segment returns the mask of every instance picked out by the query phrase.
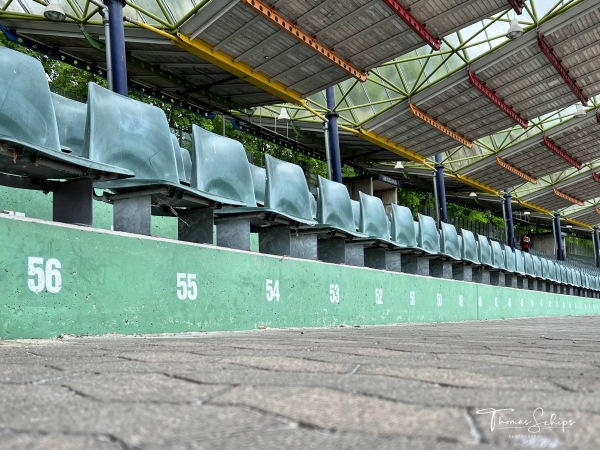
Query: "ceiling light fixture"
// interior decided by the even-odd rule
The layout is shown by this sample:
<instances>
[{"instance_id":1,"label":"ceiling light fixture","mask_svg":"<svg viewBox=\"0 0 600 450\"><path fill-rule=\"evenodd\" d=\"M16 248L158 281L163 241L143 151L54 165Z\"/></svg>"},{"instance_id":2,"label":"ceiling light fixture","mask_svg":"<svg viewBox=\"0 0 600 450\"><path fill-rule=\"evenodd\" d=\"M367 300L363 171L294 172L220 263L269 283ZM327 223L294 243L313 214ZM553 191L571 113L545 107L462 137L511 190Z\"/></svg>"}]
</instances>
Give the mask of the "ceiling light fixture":
<instances>
[{"instance_id":1,"label":"ceiling light fixture","mask_svg":"<svg viewBox=\"0 0 600 450\"><path fill-rule=\"evenodd\" d=\"M63 22L66 18L66 14L63 8L60 4L53 3L49 3L46 7L43 14L46 19L56 22Z\"/></svg>"},{"instance_id":2,"label":"ceiling light fixture","mask_svg":"<svg viewBox=\"0 0 600 450\"><path fill-rule=\"evenodd\" d=\"M518 20L519 19L515 18L511 20L509 28L507 33L506 36L508 39L514 39L518 38L522 36L524 32L523 28L519 25Z\"/></svg>"},{"instance_id":3,"label":"ceiling light fixture","mask_svg":"<svg viewBox=\"0 0 600 450\"><path fill-rule=\"evenodd\" d=\"M281 108L281 110L277 120L282 121L287 121L291 120L286 108Z\"/></svg>"},{"instance_id":4,"label":"ceiling light fixture","mask_svg":"<svg viewBox=\"0 0 600 450\"><path fill-rule=\"evenodd\" d=\"M578 103L576 106L576 110L573 116L575 118L579 118L584 117L586 116L586 112L581 104Z\"/></svg>"}]
</instances>

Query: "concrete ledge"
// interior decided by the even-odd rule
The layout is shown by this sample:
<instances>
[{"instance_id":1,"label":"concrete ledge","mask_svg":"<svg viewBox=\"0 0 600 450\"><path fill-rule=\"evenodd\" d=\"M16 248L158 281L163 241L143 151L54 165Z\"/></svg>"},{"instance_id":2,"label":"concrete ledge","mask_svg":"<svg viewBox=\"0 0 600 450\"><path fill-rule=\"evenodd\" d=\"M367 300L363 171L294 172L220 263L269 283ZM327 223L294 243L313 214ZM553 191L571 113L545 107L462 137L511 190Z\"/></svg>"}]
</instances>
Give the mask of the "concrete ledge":
<instances>
[{"instance_id":1,"label":"concrete ledge","mask_svg":"<svg viewBox=\"0 0 600 450\"><path fill-rule=\"evenodd\" d=\"M0 263L0 339L51 338L61 334L94 335L114 333L129 334L252 329L262 326L272 328L452 321L556 315L583 315L600 314L600 302L593 299L535 291L489 286L473 283L261 254L206 245L61 224L9 216L0 219L1 252Z\"/></svg>"}]
</instances>

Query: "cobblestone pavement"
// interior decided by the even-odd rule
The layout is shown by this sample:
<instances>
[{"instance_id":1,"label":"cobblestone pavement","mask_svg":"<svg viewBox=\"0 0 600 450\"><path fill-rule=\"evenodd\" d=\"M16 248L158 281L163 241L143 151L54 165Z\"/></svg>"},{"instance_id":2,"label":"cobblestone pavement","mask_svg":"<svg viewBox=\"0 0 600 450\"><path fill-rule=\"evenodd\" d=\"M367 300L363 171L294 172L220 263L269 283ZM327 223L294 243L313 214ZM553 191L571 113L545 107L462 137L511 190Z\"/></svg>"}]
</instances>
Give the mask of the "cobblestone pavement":
<instances>
[{"instance_id":1,"label":"cobblestone pavement","mask_svg":"<svg viewBox=\"0 0 600 450\"><path fill-rule=\"evenodd\" d=\"M313 329L259 330L247 332L126 337L75 338L67 336L56 340L0 341L0 449L291 449L467 449L471 448L600 449L600 355L598 351L599 317L566 317L438 324Z\"/></svg>"}]
</instances>

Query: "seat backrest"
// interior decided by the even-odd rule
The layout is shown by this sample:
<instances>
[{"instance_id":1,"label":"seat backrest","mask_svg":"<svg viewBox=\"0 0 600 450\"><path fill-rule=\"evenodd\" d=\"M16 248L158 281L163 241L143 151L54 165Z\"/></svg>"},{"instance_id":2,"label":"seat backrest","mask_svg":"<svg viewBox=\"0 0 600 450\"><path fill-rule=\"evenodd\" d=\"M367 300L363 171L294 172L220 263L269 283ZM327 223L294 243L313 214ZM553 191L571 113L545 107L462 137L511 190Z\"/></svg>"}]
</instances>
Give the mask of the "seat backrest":
<instances>
[{"instance_id":1,"label":"seat backrest","mask_svg":"<svg viewBox=\"0 0 600 450\"><path fill-rule=\"evenodd\" d=\"M171 134L172 143L176 161L177 167L178 177L181 182L189 182L189 178L186 174L184 165L183 161L183 157L179 143L178 139L175 135Z\"/></svg>"},{"instance_id":2,"label":"seat backrest","mask_svg":"<svg viewBox=\"0 0 600 450\"><path fill-rule=\"evenodd\" d=\"M554 281L556 281L556 266L554 262L546 258L544 258L545 263L547 268L546 267L547 272L544 272L544 277L549 280Z\"/></svg>"},{"instance_id":3,"label":"seat backrest","mask_svg":"<svg viewBox=\"0 0 600 450\"><path fill-rule=\"evenodd\" d=\"M94 83L89 83L88 88L87 117L85 133L84 157L100 162L129 169L137 175L132 179L157 182L162 181L179 185L175 155L168 123L163 109L112 92Z\"/></svg>"},{"instance_id":4,"label":"seat backrest","mask_svg":"<svg viewBox=\"0 0 600 450\"><path fill-rule=\"evenodd\" d=\"M498 268L504 270L506 269L505 256L503 251L502 246L499 242L495 240L491 240L491 242L493 266Z\"/></svg>"},{"instance_id":5,"label":"seat backrest","mask_svg":"<svg viewBox=\"0 0 600 450\"><path fill-rule=\"evenodd\" d=\"M22 53L4 47L0 47L0 102L0 141L6 141L14 144L36 149L60 152L61 149L54 107L46 75L42 65L37 59Z\"/></svg>"},{"instance_id":6,"label":"seat backrest","mask_svg":"<svg viewBox=\"0 0 600 450\"><path fill-rule=\"evenodd\" d=\"M453 259L457 260L461 260L461 252L459 238L455 227L451 224L446 223L442 222L440 230L440 253Z\"/></svg>"},{"instance_id":7,"label":"seat backrest","mask_svg":"<svg viewBox=\"0 0 600 450\"><path fill-rule=\"evenodd\" d=\"M550 265L548 259L542 257L541 259L540 257L541 265L541 269L542 277L545 279L550 279Z\"/></svg>"},{"instance_id":8,"label":"seat backrest","mask_svg":"<svg viewBox=\"0 0 600 450\"><path fill-rule=\"evenodd\" d=\"M487 266L491 267L495 267L493 262L492 249L487 237L481 235L477 235L478 247L478 255L480 263Z\"/></svg>"},{"instance_id":9,"label":"seat backrest","mask_svg":"<svg viewBox=\"0 0 600 450\"><path fill-rule=\"evenodd\" d=\"M432 217L420 214L418 214L419 229L418 240L418 246L425 251L431 254L438 254L440 251L440 238L436 223Z\"/></svg>"},{"instance_id":10,"label":"seat backrest","mask_svg":"<svg viewBox=\"0 0 600 450\"><path fill-rule=\"evenodd\" d=\"M538 278L542 278L543 276L542 269L542 265L541 261L539 257L535 255L532 255L533 265L534 275Z\"/></svg>"},{"instance_id":11,"label":"seat backrest","mask_svg":"<svg viewBox=\"0 0 600 450\"><path fill-rule=\"evenodd\" d=\"M303 171L298 165L280 160L270 155L265 154L266 172L266 178L265 207L277 211L294 218L300 222L309 223L313 223L311 205L311 195Z\"/></svg>"},{"instance_id":12,"label":"seat backrest","mask_svg":"<svg viewBox=\"0 0 600 450\"><path fill-rule=\"evenodd\" d=\"M260 205L264 205L265 200L266 182L266 169L259 167L249 163L250 170L254 189L256 203Z\"/></svg>"},{"instance_id":13,"label":"seat backrest","mask_svg":"<svg viewBox=\"0 0 600 450\"><path fill-rule=\"evenodd\" d=\"M311 203L311 208L312 218L316 220L317 219L318 209L318 201L316 197L311 193L310 197ZM317 192L317 196L318 198L318 194Z\"/></svg>"},{"instance_id":14,"label":"seat backrest","mask_svg":"<svg viewBox=\"0 0 600 450\"><path fill-rule=\"evenodd\" d=\"M392 204L392 220L391 235L392 239L402 246L409 248L415 248L418 246L417 239L417 234L414 225L415 222L411 210L407 207L395 204Z\"/></svg>"},{"instance_id":15,"label":"seat backrest","mask_svg":"<svg viewBox=\"0 0 600 450\"><path fill-rule=\"evenodd\" d=\"M354 217L351 200L346 186L340 183L329 180L319 176L318 178L319 198L318 196L317 221L321 224L326 225L350 231L355 231Z\"/></svg>"},{"instance_id":16,"label":"seat backrest","mask_svg":"<svg viewBox=\"0 0 600 450\"><path fill-rule=\"evenodd\" d=\"M524 254L520 249L516 249L514 250L515 256L515 261L516 273L520 274L521 275L525 275L524 258Z\"/></svg>"},{"instance_id":17,"label":"seat backrest","mask_svg":"<svg viewBox=\"0 0 600 450\"><path fill-rule=\"evenodd\" d=\"M535 271L534 264L532 256L529 252L525 252L523 253L524 259L524 266L526 275L531 276L535 276Z\"/></svg>"},{"instance_id":18,"label":"seat backrest","mask_svg":"<svg viewBox=\"0 0 600 450\"><path fill-rule=\"evenodd\" d=\"M465 261L470 262L474 264L479 264L479 262L477 242L473 233L469 230L461 229L462 240L463 242L461 258Z\"/></svg>"},{"instance_id":19,"label":"seat backrest","mask_svg":"<svg viewBox=\"0 0 600 450\"><path fill-rule=\"evenodd\" d=\"M192 172L190 182L191 186L199 190L242 202L251 207L255 207L256 203L252 178L245 150L240 142L193 125L192 129L193 147Z\"/></svg>"},{"instance_id":20,"label":"seat backrest","mask_svg":"<svg viewBox=\"0 0 600 450\"><path fill-rule=\"evenodd\" d=\"M62 147L67 147L71 150L71 154L78 156L83 156L84 151L85 133L87 107L85 103L80 102L52 93L51 95L55 111L60 143Z\"/></svg>"},{"instance_id":21,"label":"seat backrest","mask_svg":"<svg viewBox=\"0 0 600 450\"><path fill-rule=\"evenodd\" d=\"M189 184L190 184L191 180L192 166L192 161L190 152L186 149L182 147L180 147L180 151L183 163L183 167L185 174L186 177L184 181Z\"/></svg>"},{"instance_id":22,"label":"seat backrest","mask_svg":"<svg viewBox=\"0 0 600 450\"><path fill-rule=\"evenodd\" d=\"M361 209L359 230L370 237L381 239L390 240L390 236L388 226L388 220L382 200L380 198L360 192L360 203Z\"/></svg>"},{"instance_id":23,"label":"seat backrest","mask_svg":"<svg viewBox=\"0 0 600 450\"><path fill-rule=\"evenodd\" d=\"M360 214L361 206L360 201L352 200L351 201L353 214L355 229L357 232L360 228Z\"/></svg>"},{"instance_id":24,"label":"seat backrest","mask_svg":"<svg viewBox=\"0 0 600 450\"><path fill-rule=\"evenodd\" d=\"M506 271L512 273L516 272L516 262L515 253L513 249L509 246L508 245L504 245L504 250L505 262L504 266Z\"/></svg>"}]
</instances>

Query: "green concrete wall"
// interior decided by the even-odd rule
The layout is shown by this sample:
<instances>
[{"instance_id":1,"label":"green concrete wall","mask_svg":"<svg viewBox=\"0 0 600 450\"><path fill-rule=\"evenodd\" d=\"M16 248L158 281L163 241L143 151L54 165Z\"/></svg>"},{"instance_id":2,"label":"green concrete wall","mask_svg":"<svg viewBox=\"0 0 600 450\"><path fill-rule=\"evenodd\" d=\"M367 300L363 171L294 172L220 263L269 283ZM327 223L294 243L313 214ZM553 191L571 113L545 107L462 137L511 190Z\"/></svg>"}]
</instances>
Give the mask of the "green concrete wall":
<instances>
[{"instance_id":1,"label":"green concrete wall","mask_svg":"<svg viewBox=\"0 0 600 450\"><path fill-rule=\"evenodd\" d=\"M90 335L117 333L124 334L251 329L259 327L304 327L468 320L549 315L600 314L600 300L490 286L262 255L166 240L56 224L24 218L0 217L0 339L51 338L61 334Z\"/></svg>"}]
</instances>

